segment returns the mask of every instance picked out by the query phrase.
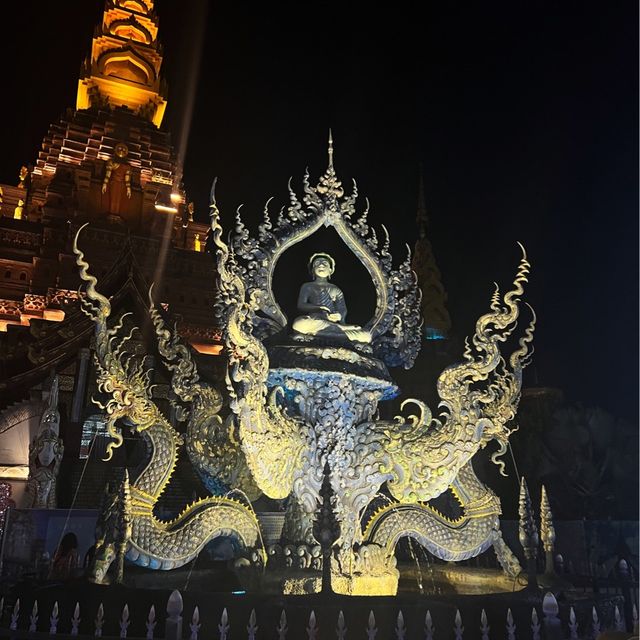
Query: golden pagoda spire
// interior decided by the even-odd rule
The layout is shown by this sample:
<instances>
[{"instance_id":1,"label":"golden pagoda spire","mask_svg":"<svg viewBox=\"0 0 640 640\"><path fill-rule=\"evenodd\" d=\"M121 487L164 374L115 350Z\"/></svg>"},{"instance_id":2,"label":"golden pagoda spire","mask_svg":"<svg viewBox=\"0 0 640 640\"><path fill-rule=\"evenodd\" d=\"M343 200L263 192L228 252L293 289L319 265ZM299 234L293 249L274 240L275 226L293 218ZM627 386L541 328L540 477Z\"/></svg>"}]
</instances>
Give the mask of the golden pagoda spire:
<instances>
[{"instance_id":1,"label":"golden pagoda spire","mask_svg":"<svg viewBox=\"0 0 640 640\"><path fill-rule=\"evenodd\" d=\"M161 48L158 41L158 19L153 7L153 0L107 0L101 23L97 26L92 43L91 53L83 65L79 82L76 109L87 109L95 106L124 107L160 127L166 106L164 83L160 77L160 69L162 62Z\"/></svg>"}]
</instances>

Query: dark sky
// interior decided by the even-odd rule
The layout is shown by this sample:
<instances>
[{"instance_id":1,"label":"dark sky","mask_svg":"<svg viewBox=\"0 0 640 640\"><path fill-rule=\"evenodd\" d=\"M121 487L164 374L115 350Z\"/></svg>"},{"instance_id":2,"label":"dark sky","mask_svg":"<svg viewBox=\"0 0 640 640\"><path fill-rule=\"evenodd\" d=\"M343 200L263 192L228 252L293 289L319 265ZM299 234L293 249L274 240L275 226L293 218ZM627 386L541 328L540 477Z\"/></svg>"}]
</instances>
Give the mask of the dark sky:
<instances>
[{"instance_id":1,"label":"dark sky","mask_svg":"<svg viewBox=\"0 0 640 640\"><path fill-rule=\"evenodd\" d=\"M526 373L525 383L562 387L569 399L602 406L620 417L638 420L638 23L637 2L464 2L388 3L375 10L372 3L255 3L157 0L170 96L165 124L180 143L199 28L204 26L204 44L185 162L184 184L204 221L210 180L218 175L218 198L227 222L240 202L251 221L270 195L284 205L289 176L298 187L306 165L315 180L326 167L326 130L334 129L336 170L347 185L353 177L372 204L371 222L389 226L395 255L401 258L405 241L413 244L419 166L422 162L430 219L430 235L448 294L455 332L468 335L476 318L487 309L494 279L505 287L513 277L519 256L516 240L526 245L533 268L526 297L539 314L534 365ZM67 0L63 3L10 3L3 7L3 22L14 36L2 38L3 81L0 97L4 113L0 181L15 181L20 164L33 161L47 128L75 98L78 70L103 7L99 0Z\"/></svg>"}]
</instances>

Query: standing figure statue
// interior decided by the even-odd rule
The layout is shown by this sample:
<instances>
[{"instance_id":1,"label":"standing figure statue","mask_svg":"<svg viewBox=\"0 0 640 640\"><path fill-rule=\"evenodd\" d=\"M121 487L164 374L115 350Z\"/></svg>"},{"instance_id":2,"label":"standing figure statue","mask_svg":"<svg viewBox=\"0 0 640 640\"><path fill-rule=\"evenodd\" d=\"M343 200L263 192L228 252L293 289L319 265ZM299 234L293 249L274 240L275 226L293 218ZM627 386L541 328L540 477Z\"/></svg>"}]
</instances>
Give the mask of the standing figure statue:
<instances>
[{"instance_id":1,"label":"standing figure statue","mask_svg":"<svg viewBox=\"0 0 640 640\"><path fill-rule=\"evenodd\" d=\"M131 168L127 159L129 150L126 144L121 142L115 145L114 154L114 158L107 161L102 187L102 193L107 195L107 203L108 212L114 214L122 213L126 208L125 197L130 199L132 194L131 187Z\"/></svg>"},{"instance_id":2,"label":"standing figure statue","mask_svg":"<svg viewBox=\"0 0 640 640\"><path fill-rule=\"evenodd\" d=\"M297 318L293 321L294 339L301 340L308 340L315 337L333 339L341 341L347 340L354 343L370 343L372 338L371 333L357 325L350 325L345 323L347 309L343 293L339 287L328 281L335 270L335 261L328 253L317 253L312 255L308 263L310 272L314 280L303 284L299 293L297 306L299 311L306 314Z\"/></svg>"},{"instance_id":3,"label":"standing figure statue","mask_svg":"<svg viewBox=\"0 0 640 640\"><path fill-rule=\"evenodd\" d=\"M26 487L26 508L56 508L56 481L63 455L64 449L63 441L59 436L60 414L57 407L59 384L58 376L54 376L48 400L48 405L43 414L40 421L38 434L31 443L29 449L29 474Z\"/></svg>"}]
</instances>

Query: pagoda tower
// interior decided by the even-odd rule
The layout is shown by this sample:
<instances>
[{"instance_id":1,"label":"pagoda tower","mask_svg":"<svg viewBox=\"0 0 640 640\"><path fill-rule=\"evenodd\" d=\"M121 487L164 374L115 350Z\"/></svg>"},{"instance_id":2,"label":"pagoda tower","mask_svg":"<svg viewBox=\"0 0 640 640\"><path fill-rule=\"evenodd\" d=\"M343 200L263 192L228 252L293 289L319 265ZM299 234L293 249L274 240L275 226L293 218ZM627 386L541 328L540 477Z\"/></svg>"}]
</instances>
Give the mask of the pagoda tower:
<instances>
[{"instance_id":1,"label":"pagoda tower","mask_svg":"<svg viewBox=\"0 0 640 640\"><path fill-rule=\"evenodd\" d=\"M153 0L107 0L102 22L96 29L90 55L83 64L78 86L76 109L82 110L97 106L124 107L159 127L166 108L166 89L160 75L162 60L161 49L158 39L158 19L153 9Z\"/></svg>"},{"instance_id":2,"label":"pagoda tower","mask_svg":"<svg viewBox=\"0 0 640 640\"><path fill-rule=\"evenodd\" d=\"M101 22L95 30L90 54L81 67L75 110L69 109L60 121L50 127L30 177L30 201L26 203L23 219L40 221L57 220L63 223L71 219L122 225L132 232L147 235L164 235L185 211L185 195L180 182L181 176L169 134L159 129L167 105L165 84L160 75L162 61L161 48L158 38L158 19L151 0L107 0Z\"/></svg>"},{"instance_id":3,"label":"pagoda tower","mask_svg":"<svg viewBox=\"0 0 640 640\"><path fill-rule=\"evenodd\" d=\"M16 169L17 183L0 185L0 396L10 392L19 398L48 368L73 358L73 350L87 345L59 343L56 357L50 347L58 340L50 337L50 332L78 337L85 328L66 326L77 316L79 279L71 246L78 227L90 223L82 232L81 245L103 285L116 291L135 281L137 289L126 299L145 300L151 282L158 302L179 319L180 332L192 345L210 354L219 350L217 330L212 325L210 305L214 294L214 263L204 251L209 225L194 220L193 203L189 203L182 182L182 170L168 132L161 127L167 103L165 84L161 76L162 48L159 39L159 23L152 0L106 0L102 17L95 30L88 56L81 67L75 108L68 108L59 120L50 125L34 163Z\"/></svg>"},{"instance_id":4,"label":"pagoda tower","mask_svg":"<svg viewBox=\"0 0 640 640\"><path fill-rule=\"evenodd\" d=\"M417 275L422 294L422 314L424 322L425 339L430 340L441 340L450 338L451 326L451 321L447 307L447 294L442 283L441 274L436 262L431 243L427 234L428 219L423 178L421 169L420 173L417 215L416 219L418 230L418 237L414 249L412 266Z\"/></svg>"}]
</instances>

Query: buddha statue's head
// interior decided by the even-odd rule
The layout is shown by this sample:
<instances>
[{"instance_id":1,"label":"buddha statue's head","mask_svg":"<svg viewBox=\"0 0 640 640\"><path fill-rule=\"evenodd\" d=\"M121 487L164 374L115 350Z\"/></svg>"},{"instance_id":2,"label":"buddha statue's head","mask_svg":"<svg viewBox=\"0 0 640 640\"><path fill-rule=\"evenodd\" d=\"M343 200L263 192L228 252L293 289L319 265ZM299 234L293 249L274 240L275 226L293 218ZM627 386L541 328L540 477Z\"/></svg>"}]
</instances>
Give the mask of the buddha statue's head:
<instances>
[{"instance_id":1,"label":"buddha statue's head","mask_svg":"<svg viewBox=\"0 0 640 640\"><path fill-rule=\"evenodd\" d=\"M309 260L308 265L310 274L315 278L316 277L329 278L335 272L335 261L329 254L323 253L314 253Z\"/></svg>"},{"instance_id":2,"label":"buddha statue's head","mask_svg":"<svg viewBox=\"0 0 640 640\"><path fill-rule=\"evenodd\" d=\"M115 156L120 159L125 159L128 155L129 150L127 145L121 142L116 145L114 151Z\"/></svg>"}]
</instances>

